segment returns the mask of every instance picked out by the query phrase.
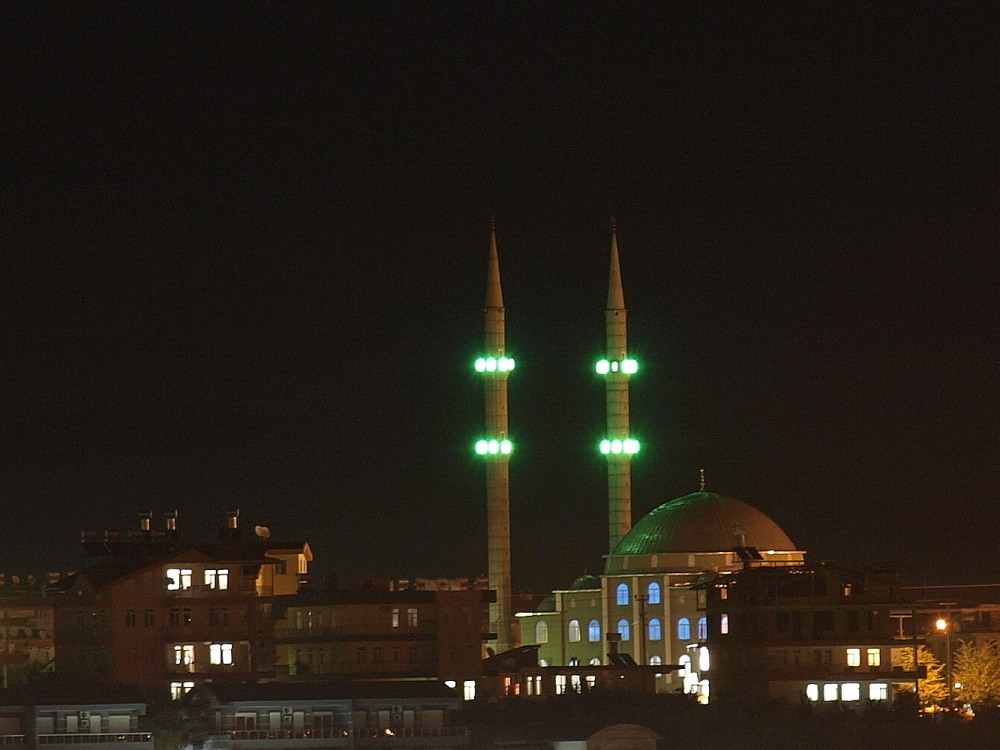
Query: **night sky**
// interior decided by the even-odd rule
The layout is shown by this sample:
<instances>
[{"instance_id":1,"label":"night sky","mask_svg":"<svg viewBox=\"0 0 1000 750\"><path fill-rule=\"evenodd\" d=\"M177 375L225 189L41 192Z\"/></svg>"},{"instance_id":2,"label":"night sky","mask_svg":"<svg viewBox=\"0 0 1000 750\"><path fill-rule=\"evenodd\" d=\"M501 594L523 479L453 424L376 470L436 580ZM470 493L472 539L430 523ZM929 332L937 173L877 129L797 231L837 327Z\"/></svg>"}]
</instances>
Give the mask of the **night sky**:
<instances>
[{"instance_id":1,"label":"night sky","mask_svg":"<svg viewBox=\"0 0 1000 750\"><path fill-rule=\"evenodd\" d=\"M139 512L176 510L187 538L212 538L230 507L240 507L244 527L266 524L278 540L309 540L318 558L313 569L348 583L362 575L478 575L486 572L484 470L470 449L483 423L482 384L470 367L481 343L490 216L496 216L510 352L519 362L510 381L514 589L544 590L600 568L606 540L606 468L595 448L604 424L604 391L592 367L603 346L610 217L617 217L631 349L643 368L631 383L632 427L644 450L633 464L634 515L695 489L704 466L708 489L742 499L766 512L815 558L874 564L900 562L931 582L1000 581L998 561L998 194L996 17L975 4L687 4L302 3L233 4L6 4L3 10L0 218L3 365L0 369L0 571L75 569L79 530L136 529Z\"/></svg>"}]
</instances>

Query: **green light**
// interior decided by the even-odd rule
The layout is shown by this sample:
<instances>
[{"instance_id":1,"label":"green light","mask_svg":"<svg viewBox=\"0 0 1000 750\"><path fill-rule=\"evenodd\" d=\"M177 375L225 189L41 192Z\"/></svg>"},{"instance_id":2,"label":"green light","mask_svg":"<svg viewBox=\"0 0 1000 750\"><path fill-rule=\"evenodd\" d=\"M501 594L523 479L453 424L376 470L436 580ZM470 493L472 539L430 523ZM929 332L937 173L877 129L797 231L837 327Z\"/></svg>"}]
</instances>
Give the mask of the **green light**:
<instances>
[{"instance_id":1,"label":"green light","mask_svg":"<svg viewBox=\"0 0 1000 750\"><path fill-rule=\"evenodd\" d=\"M480 439L475 444L475 450L477 454L482 456L495 455L507 455L511 454L513 449L512 442L508 439Z\"/></svg>"},{"instance_id":2,"label":"green light","mask_svg":"<svg viewBox=\"0 0 1000 750\"><path fill-rule=\"evenodd\" d=\"M610 373L621 373L630 375L636 373L638 369L638 363L635 359L613 360L602 359L596 363L596 372L601 375L606 375Z\"/></svg>"},{"instance_id":3,"label":"green light","mask_svg":"<svg viewBox=\"0 0 1000 750\"><path fill-rule=\"evenodd\" d=\"M474 367L477 372L507 372L512 371L515 367L515 359L508 357L502 356L498 358L494 357L480 357L475 360Z\"/></svg>"},{"instance_id":4,"label":"green light","mask_svg":"<svg viewBox=\"0 0 1000 750\"><path fill-rule=\"evenodd\" d=\"M640 445L638 440L630 438L623 439L615 439L611 440L605 439L600 442L599 447L602 454L607 455L634 454L639 453Z\"/></svg>"}]
</instances>

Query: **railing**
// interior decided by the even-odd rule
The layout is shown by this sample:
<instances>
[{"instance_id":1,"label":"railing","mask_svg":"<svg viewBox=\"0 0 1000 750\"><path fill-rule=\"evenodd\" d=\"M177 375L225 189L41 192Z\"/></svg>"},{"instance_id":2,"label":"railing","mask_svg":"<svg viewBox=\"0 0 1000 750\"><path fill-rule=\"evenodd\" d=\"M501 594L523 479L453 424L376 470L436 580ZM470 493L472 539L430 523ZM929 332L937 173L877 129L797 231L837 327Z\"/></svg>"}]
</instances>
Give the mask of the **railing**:
<instances>
[{"instance_id":1,"label":"railing","mask_svg":"<svg viewBox=\"0 0 1000 750\"><path fill-rule=\"evenodd\" d=\"M125 743L142 744L147 743L151 745L153 741L153 733L143 732L133 733L79 733L41 734L37 735L37 745L94 744L121 744Z\"/></svg>"},{"instance_id":2,"label":"railing","mask_svg":"<svg viewBox=\"0 0 1000 750\"><path fill-rule=\"evenodd\" d=\"M24 746L26 735L22 734L5 734L0 736L0 746Z\"/></svg>"},{"instance_id":3,"label":"railing","mask_svg":"<svg viewBox=\"0 0 1000 750\"><path fill-rule=\"evenodd\" d=\"M310 729L306 730L268 729L248 729L246 730L229 730L230 738L234 740L273 740L304 739L323 739L346 738L351 737L348 729Z\"/></svg>"},{"instance_id":4,"label":"railing","mask_svg":"<svg viewBox=\"0 0 1000 750\"><path fill-rule=\"evenodd\" d=\"M365 729L360 733L360 737L370 739L388 740L401 737L416 738L451 737L466 737L469 730L465 727L429 727L423 728Z\"/></svg>"}]
</instances>

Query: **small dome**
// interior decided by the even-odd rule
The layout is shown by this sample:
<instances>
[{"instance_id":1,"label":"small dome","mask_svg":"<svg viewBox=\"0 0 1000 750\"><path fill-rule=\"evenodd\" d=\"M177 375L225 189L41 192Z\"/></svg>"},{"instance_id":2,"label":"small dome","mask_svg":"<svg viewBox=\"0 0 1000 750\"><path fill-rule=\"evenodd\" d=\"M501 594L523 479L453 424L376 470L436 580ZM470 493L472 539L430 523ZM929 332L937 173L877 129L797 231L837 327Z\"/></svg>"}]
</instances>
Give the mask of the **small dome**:
<instances>
[{"instance_id":1,"label":"small dome","mask_svg":"<svg viewBox=\"0 0 1000 750\"><path fill-rule=\"evenodd\" d=\"M647 513L617 545L611 555L635 555L729 551L738 546L751 546L761 550L795 551L794 544L780 527L764 513L739 500L708 492L696 492L665 503Z\"/></svg>"},{"instance_id":2,"label":"small dome","mask_svg":"<svg viewBox=\"0 0 1000 750\"><path fill-rule=\"evenodd\" d=\"M598 577L588 573L584 573L577 577L571 585L569 590L587 590L600 589L601 587L600 579Z\"/></svg>"}]
</instances>

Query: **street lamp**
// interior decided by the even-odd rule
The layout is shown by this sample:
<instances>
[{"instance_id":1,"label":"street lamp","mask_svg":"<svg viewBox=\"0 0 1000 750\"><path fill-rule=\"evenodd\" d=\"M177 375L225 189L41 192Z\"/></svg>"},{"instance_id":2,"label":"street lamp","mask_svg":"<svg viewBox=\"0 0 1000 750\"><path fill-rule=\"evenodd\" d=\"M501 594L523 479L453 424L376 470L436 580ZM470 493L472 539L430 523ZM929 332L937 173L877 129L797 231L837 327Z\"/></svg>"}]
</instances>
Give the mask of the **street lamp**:
<instances>
[{"instance_id":1,"label":"street lamp","mask_svg":"<svg viewBox=\"0 0 1000 750\"><path fill-rule=\"evenodd\" d=\"M938 632L945 635L946 639L946 672L948 687L948 713L952 712L954 703L954 699L953 695L954 685L952 670L952 654L951 623L947 620L943 618L938 618L934 624Z\"/></svg>"}]
</instances>

